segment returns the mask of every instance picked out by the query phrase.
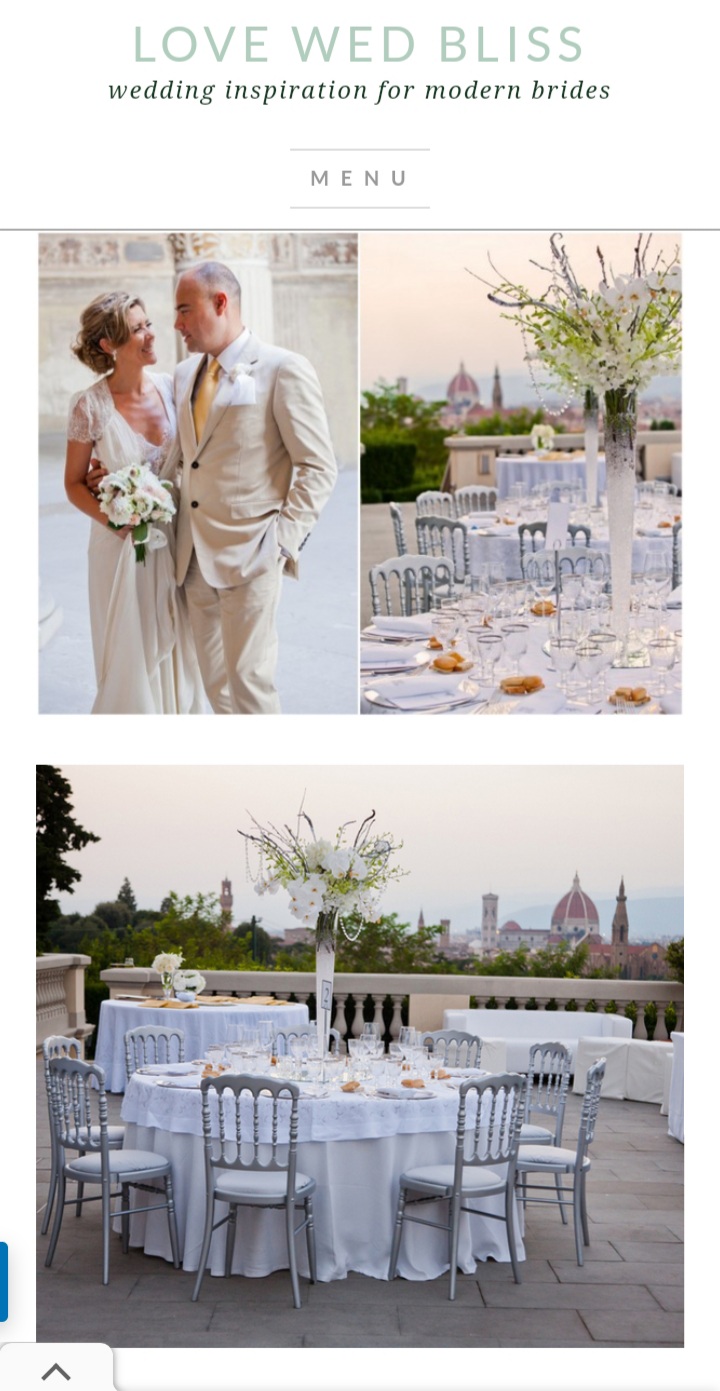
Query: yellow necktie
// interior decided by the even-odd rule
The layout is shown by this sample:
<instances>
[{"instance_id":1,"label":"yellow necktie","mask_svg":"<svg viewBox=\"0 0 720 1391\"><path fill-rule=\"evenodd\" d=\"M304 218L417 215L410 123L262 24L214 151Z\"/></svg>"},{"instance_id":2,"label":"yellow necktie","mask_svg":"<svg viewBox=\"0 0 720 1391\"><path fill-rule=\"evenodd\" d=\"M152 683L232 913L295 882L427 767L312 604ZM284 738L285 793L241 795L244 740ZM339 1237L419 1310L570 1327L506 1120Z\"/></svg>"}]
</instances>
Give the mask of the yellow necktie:
<instances>
[{"instance_id":1,"label":"yellow necktie","mask_svg":"<svg viewBox=\"0 0 720 1391\"><path fill-rule=\"evenodd\" d=\"M202 437L213 401L218 388L221 365L216 359L211 359L208 363L206 370L195 396L193 411L196 439L198 443Z\"/></svg>"}]
</instances>

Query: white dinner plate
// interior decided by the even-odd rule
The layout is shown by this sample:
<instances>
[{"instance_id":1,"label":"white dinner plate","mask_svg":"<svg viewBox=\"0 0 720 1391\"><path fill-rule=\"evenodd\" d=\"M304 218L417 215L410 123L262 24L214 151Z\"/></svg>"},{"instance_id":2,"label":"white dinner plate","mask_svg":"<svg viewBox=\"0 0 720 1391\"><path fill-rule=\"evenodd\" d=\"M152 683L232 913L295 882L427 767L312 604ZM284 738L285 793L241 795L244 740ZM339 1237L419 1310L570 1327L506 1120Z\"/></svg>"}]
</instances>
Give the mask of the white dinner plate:
<instances>
[{"instance_id":1,"label":"white dinner plate","mask_svg":"<svg viewBox=\"0 0 720 1391\"><path fill-rule=\"evenodd\" d=\"M169 1063L161 1064L159 1063L142 1066L136 1070L142 1075L157 1076L181 1076L191 1074L195 1069L193 1063L189 1062L181 1063Z\"/></svg>"},{"instance_id":2,"label":"white dinner plate","mask_svg":"<svg viewBox=\"0 0 720 1391\"><path fill-rule=\"evenodd\" d=\"M377 1089L377 1096L387 1099L408 1099L415 1100L428 1099L436 1094L428 1088L418 1089L420 1088L390 1087L381 1087Z\"/></svg>"},{"instance_id":3,"label":"white dinner plate","mask_svg":"<svg viewBox=\"0 0 720 1391\"><path fill-rule=\"evenodd\" d=\"M158 1077L156 1086L170 1088L193 1089L200 1089L201 1079L199 1072L192 1075Z\"/></svg>"},{"instance_id":4,"label":"white dinner plate","mask_svg":"<svg viewBox=\"0 0 720 1391\"><path fill-rule=\"evenodd\" d=\"M371 703L380 707L399 711L406 714L421 714L442 711L475 703L479 706L486 703L485 698L479 697L479 687L470 681L460 683L454 694L447 694L443 697L439 696L437 700L429 703L411 707L399 705L393 700L386 697L383 693L372 688L366 688L363 692L364 697Z\"/></svg>"},{"instance_id":5,"label":"white dinner plate","mask_svg":"<svg viewBox=\"0 0 720 1391\"><path fill-rule=\"evenodd\" d=\"M427 665L431 659L431 654L429 650L423 650L416 652L410 652L403 656L399 651L397 655L397 660L390 665L386 664L364 666L361 660L361 675L369 676L388 675L414 671Z\"/></svg>"}]
</instances>

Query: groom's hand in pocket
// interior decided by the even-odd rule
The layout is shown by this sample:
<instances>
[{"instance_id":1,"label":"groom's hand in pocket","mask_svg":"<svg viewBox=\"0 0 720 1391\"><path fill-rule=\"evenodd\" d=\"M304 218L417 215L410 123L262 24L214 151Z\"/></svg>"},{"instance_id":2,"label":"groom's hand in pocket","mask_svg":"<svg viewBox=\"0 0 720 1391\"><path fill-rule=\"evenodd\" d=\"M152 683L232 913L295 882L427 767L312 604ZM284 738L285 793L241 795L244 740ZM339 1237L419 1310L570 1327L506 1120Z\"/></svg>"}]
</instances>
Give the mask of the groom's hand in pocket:
<instances>
[{"instance_id":1,"label":"groom's hand in pocket","mask_svg":"<svg viewBox=\"0 0 720 1391\"><path fill-rule=\"evenodd\" d=\"M87 487L93 496L97 497L102 479L108 474L108 470L97 459L91 458L90 462L90 466L84 480Z\"/></svg>"}]
</instances>

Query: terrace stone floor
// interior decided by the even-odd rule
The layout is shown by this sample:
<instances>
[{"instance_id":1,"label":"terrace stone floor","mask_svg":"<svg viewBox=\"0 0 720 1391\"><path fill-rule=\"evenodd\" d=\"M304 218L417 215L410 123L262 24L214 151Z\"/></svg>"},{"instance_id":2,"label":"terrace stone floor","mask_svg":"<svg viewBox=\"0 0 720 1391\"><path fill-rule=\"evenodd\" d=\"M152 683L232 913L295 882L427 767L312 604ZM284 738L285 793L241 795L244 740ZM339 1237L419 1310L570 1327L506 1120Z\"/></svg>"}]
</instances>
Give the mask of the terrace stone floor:
<instances>
[{"instance_id":1,"label":"terrace stone floor","mask_svg":"<svg viewBox=\"0 0 720 1391\"><path fill-rule=\"evenodd\" d=\"M207 1278L197 1305L189 1300L194 1277L135 1250L123 1257L118 1238L112 1238L109 1286L100 1284L101 1239L99 1203L88 1206L80 1220L67 1208L52 1270L43 1268L48 1240L38 1235L37 1338L39 1342L100 1341L115 1347L289 1347L418 1348L429 1347L648 1348L683 1347L683 1146L667 1134L667 1119L655 1105L605 1099L601 1105L587 1190L591 1240L582 1269L576 1265L572 1226L562 1227L556 1207L528 1207L521 1286L514 1285L509 1264L482 1263L473 1276L459 1275L456 1303L449 1305L447 1276L425 1283L397 1280L391 1284L357 1275L329 1284L301 1283L302 1311L293 1310L287 1271L263 1279ZM38 1067L38 1234L47 1190L50 1139L41 1063ZM577 1132L581 1098L570 1096L564 1135L568 1142ZM110 1097L110 1123L118 1120L122 1098Z\"/></svg>"}]
</instances>

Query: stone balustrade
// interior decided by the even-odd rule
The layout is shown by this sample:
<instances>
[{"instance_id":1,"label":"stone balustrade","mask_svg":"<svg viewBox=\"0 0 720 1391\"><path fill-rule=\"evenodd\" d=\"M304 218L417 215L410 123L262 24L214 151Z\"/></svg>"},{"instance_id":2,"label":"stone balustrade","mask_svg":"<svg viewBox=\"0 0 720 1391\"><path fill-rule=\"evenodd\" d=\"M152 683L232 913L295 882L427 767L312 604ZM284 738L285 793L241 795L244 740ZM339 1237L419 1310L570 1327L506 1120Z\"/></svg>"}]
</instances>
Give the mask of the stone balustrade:
<instances>
[{"instance_id":1,"label":"stone balustrade","mask_svg":"<svg viewBox=\"0 0 720 1391\"><path fill-rule=\"evenodd\" d=\"M647 1038L643 1016L645 1007L653 1002L657 1008L656 1041L668 1038L663 1012L672 1002L677 1014L676 1030L684 1029L684 986L678 982L445 975L336 973L334 984L334 1025L343 1037L359 1037L364 1019L384 1023L386 1037L396 1039L405 1020L420 1029L441 1029L444 1009L488 1006L547 1009L594 1009L601 1012L614 1003L617 1014L625 1015L633 1004L637 1008L636 1039ZM270 994L307 1003L316 991L314 972L232 971L203 969L207 992L249 997L253 994ZM111 999L126 993L161 996L160 975L148 968L115 967L101 972L101 979L109 988Z\"/></svg>"},{"instance_id":2,"label":"stone balustrade","mask_svg":"<svg viewBox=\"0 0 720 1391\"><path fill-rule=\"evenodd\" d=\"M451 491L464 486L494 486L496 481L495 461L499 454L521 454L531 452L529 434L500 436L458 435L448 437L444 442L448 452L448 461L442 485L443 490ZM672 472L672 456L681 449L682 432L678 430L661 431L639 431L635 437L640 477L647 480L670 479ZM553 451L584 449L584 433L568 433L554 436L552 444ZM604 446L604 437L601 431L599 439L600 451Z\"/></svg>"},{"instance_id":3,"label":"stone balustrade","mask_svg":"<svg viewBox=\"0 0 720 1391\"><path fill-rule=\"evenodd\" d=\"M43 955L36 959L36 1047L39 1051L44 1039L54 1034L75 1038L82 1044L93 1032L93 1026L87 1023L85 1009L85 970L91 963L91 957L78 954L58 954Z\"/></svg>"}]
</instances>

